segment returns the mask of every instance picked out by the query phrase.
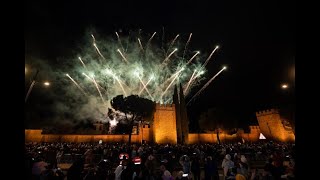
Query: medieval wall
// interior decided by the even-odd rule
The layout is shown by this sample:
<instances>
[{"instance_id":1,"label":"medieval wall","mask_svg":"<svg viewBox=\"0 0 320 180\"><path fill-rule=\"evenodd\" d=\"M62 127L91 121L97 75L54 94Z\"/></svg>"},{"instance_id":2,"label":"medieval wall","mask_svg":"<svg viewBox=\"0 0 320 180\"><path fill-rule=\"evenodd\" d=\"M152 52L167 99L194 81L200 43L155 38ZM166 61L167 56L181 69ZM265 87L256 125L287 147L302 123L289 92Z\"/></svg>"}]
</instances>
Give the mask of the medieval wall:
<instances>
[{"instance_id":1,"label":"medieval wall","mask_svg":"<svg viewBox=\"0 0 320 180\"><path fill-rule=\"evenodd\" d=\"M279 111L275 109L270 109L272 110L261 111L256 113L256 114L261 132L267 139L271 139L284 142L289 141L295 141L295 136L292 130L292 128L288 128L286 123L285 125L281 120L280 116Z\"/></svg>"},{"instance_id":2,"label":"medieval wall","mask_svg":"<svg viewBox=\"0 0 320 180\"><path fill-rule=\"evenodd\" d=\"M219 134L220 142L235 141L239 141L243 140L253 142L258 141L259 139L260 132L268 139L278 140L283 142L296 140L292 129L287 123L281 120L279 112L274 109L258 112L256 114L258 120L259 126L249 126L250 130L250 133L245 133L241 129L235 134L230 135L223 131ZM132 134L132 143L141 143L143 140L149 142L155 142L160 144L164 144L168 143L175 144L177 143L177 136L176 115L175 104L169 105L164 105L156 104L156 111L154 115L154 120L153 124L140 126L140 133L136 135ZM101 139L104 142L128 142L128 135L65 135L41 134L42 130L29 129L31 130L25 130L25 141L28 142L97 142ZM190 144L199 143L218 143L216 133L188 134L188 135L188 140L186 143Z\"/></svg>"},{"instance_id":3,"label":"medieval wall","mask_svg":"<svg viewBox=\"0 0 320 180\"><path fill-rule=\"evenodd\" d=\"M41 135L42 130L34 129L27 129L29 130L25 130L25 141L28 142L41 142L42 138L42 133Z\"/></svg>"},{"instance_id":4,"label":"medieval wall","mask_svg":"<svg viewBox=\"0 0 320 180\"><path fill-rule=\"evenodd\" d=\"M169 143L174 144L178 143L177 142L177 136L176 119L175 104L165 105L156 104L156 111L154 115L153 131L154 133L154 142L161 144Z\"/></svg>"},{"instance_id":5,"label":"medieval wall","mask_svg":"<svg viewBox=\"0 0 320 180\"><path fill-rule=\"evenodd\" d=\"M250 126L250 133L244 133L244 131L242 130L240 130L235 134L230 135L223 131L220 131L219 136L221 142L240 141L242 141L242 137L245 141L255 142L259 140L260 130L258 126ZM203 133L199 134L189 134L189 139L188 144L205 143L218 143L217 134L215 133Z\"/></svg>"},{"instance_id":6,"label":"medieval wall","mask_svg":"<svg viewBox=\"0 0 320 180\"><path fill-rule=\"evenodd\" d=\"M151 142L153 139L151 125L145 124L146 125L142 125L140 128L140 135L141 141Z\"/></svg>"},{"instance_id":7,"label":"medieval wall","mask_svg":"<svg viewBox=\"0 0 320 180\"><path fill-rule=\"evenodd\" d=\"M188 144L203 143L218 143L217 136L217 134L215 133L202 133L200 134L189 134L188 140ZM220 133L219 136L221 142L225 142L237 140L238 138L236 134L231 135L224 133Z\"/></svg>"},{"instance_id":8,"label":"medieval wall","mask_svg":"<svg viewBox=\"0 0 320 180\"><path fill-rule=\"evenodd\" d=\"M260 129L259 126L249 126L250 132L248 133L244 133L244 131L242 129L238 130L237 135L237 136L246 141L253 142L255 142L259 140L260 133Z\"/></svg>"},{"instance_id":9,"label":"medieval wall","mask_svg":"<svg viewBox=\"0 0 320 180\"><path fill-rule=\"evenodd\" d=\"M129 136L127 135L63 135L45 134L41 134L42 130L25 130L25 142L99 142L97 141L101 140L104 142L128 142ZM132 135L130 140L134 143L141 143L141 138L139 138L139 135Z\"/></svg>"}]
</instances>

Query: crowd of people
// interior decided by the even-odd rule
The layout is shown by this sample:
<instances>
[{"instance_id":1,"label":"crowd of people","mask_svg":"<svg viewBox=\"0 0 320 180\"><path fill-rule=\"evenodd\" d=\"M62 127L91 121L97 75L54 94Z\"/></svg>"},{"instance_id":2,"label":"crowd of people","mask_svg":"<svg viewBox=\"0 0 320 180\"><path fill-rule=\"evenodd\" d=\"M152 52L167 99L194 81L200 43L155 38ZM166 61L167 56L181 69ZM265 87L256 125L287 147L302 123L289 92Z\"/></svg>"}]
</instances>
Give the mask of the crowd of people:
<instances>
[{"instance_id":1,"label":"crowd of people","mask_svg":"<svg viewBox=\"0 0 320 180\"><path fill-rule=\"evenodd\" d=\"M131 180L148 179L153 180L162 179L166 180L181 179L192 179L196 180L205 179L254 179L295 179L295 144L291 143L270 142L244 143L204 144L184 145L179 145L141 144L111 143L64 143L60 142L50 143L25 143L25 149L26 157L25 161L28 176L33 179L37 179L100 180L107 180L111 179L122 180ZM67 169L60 169L59 165L66 162L64 162L66 155L72 160L68 162L72 165ZM258 167L257 162L263 162L262 166Z\"/></svg>"}]
</instances>

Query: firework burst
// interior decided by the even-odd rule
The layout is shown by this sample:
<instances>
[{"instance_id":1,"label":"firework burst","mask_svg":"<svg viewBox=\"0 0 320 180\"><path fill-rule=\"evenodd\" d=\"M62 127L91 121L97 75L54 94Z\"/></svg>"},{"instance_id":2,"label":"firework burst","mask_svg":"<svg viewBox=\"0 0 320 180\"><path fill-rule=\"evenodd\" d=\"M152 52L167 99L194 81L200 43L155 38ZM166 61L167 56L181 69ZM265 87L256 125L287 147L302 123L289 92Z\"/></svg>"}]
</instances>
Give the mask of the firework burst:
<instances>
[{"instance_id":1,"label":"firework burst","mask_svg":"<svg viewBox=\"0 0 320 180\"><path fill-rule=\"evenodd\" d=\"M77 58L78 60L73 62L70 72L68 76L83 94L87 94L91 97L94 96L101 101L104 106L111 106L105 103L109 101L114 97L122 94L126 96L136 94L142 97L161 103L172 103L173 86L182 83L185 96L187 96L191 89L202 81L207 70L205 68L211 57L218 47L215 47L209 56L196 50L189 50L187 47L191 40L192 32L186 42L179 42L184 39L183 35L176 35L174 39L167 43L165 47L161 47L157 41L161 39L161 33L160 35L155 32L151 36L142 37L139 32L139 37L127 37L124 35L120 35L116 32L116 36L108 39L98 38L91 34L91 45L84 49ZM74 81L70 76L78 78ZM179 44L183 47L179 50ZM127 47L125 50L123 44ZM104 90L102 94L101 89Z\"/></svg>"}]
</instances>

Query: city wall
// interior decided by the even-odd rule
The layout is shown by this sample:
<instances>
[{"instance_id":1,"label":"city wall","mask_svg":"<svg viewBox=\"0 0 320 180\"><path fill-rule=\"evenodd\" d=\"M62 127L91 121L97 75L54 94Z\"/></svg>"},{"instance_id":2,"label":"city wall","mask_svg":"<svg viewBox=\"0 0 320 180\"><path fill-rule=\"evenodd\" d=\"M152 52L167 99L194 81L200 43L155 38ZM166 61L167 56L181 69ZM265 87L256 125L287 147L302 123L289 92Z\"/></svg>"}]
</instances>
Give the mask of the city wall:
<instances>
[{"instance_id":1,"label":"city wall","mask_svg":"<svg viewBox=\"0 0 320 180\"><path fill-rule=\"evenodd\" d=\"M250 132L246 133L240 129L234 134L229 134L220 129L219 138L221 142L238 141L236 142L243 141L255 142L259 140L260 132L268 139L284 142L295 141L295 136L291 127L281 120L278 110L272 109L271 110L261 111L256 113L259 126L249 126ZM131 139L133 143L152 142L160 144L164 144L168 143L173 144L177 144L177 130L176 121L175 104L165 105L156 104L156 111L154 115L154 122L151 124L145 124L139 127L139 134L132 134ZM104 142L128 142L128 135L70 135L42 134L42 130L32 129L27 129L25 132L25 141L28 142L97 142L101 140ZM189 133L187 138L188 140L187 144L204 143L216 143L218 142L216 133L200 133L202 134Z\"/></svg>"}]
</instances>

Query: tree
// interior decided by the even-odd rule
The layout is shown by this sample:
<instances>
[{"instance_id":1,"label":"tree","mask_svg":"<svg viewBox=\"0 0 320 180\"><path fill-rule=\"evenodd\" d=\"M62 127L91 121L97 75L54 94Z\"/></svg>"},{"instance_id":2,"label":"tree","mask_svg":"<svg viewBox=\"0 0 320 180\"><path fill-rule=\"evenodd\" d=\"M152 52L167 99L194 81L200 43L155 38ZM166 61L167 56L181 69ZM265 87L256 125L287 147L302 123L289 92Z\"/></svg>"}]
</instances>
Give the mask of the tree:
<instances>
[{"instance_id":1,"label":"tree","mask_svg":"<svg viewBox=\"0 0 320 180\"><path fill-rule=\"evenodd\" d=\"M132 95L125 97L122 96L124 95L118 95L111 100L111 106L112 106L114 110L110 109L109 110L108 114L110 118L113 118L117 113L114 111L119 111L123 113L124 113L124 120L128 123L129 127L129 131L127 132L129 135L129 146L131 143L131 137L133 126L135 122L150 121L153 119L153 115L155 111L155 103L152 101L148 99L142 98L137 95Z\"/></svg>"}]
</instances>

